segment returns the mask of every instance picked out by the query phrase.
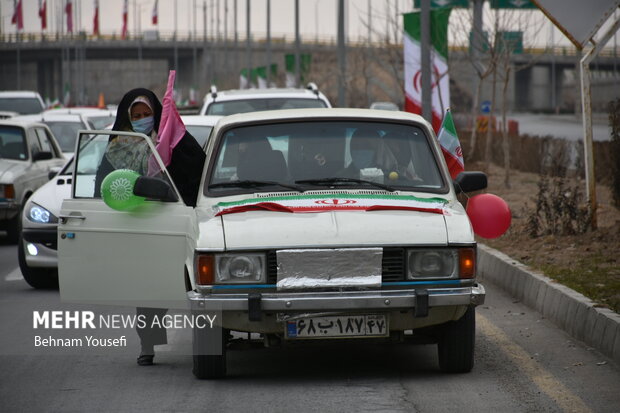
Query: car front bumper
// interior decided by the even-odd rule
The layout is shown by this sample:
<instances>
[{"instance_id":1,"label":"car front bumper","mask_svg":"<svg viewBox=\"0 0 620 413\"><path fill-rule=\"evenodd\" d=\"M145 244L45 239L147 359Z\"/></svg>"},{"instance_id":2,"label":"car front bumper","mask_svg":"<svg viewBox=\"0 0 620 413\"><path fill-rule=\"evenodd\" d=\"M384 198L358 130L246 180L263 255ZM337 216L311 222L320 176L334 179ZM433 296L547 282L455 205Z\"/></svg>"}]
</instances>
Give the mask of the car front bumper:
<instances>
[{"instance_id":1,"label":"car front bumper","mask_svg":"<svg viewBox=\"0 0 620 413\"><path fill-rule=\"evenodd\" d=\"M188 292L192 310L201 311L248 311L250 319L262 312L335 311L390 310L409 310L414 309L416 316L422 316L428 312L428 308L437 307L480 305L484 303L485 297L485 289L480 283L473 286L453 288L443 288L361 291L328 292L270 293L221 293L205 294L192 291Z\"/></svg>"}]
</instances>

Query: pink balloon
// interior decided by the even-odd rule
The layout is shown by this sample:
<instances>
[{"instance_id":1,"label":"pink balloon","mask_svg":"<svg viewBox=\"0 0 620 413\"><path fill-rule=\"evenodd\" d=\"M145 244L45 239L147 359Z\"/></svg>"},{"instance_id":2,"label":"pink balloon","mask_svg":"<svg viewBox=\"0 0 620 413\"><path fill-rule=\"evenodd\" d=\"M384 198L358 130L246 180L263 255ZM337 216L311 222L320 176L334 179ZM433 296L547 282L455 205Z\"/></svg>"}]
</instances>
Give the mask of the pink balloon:
<instances>
[{"instance_id":1,"label":"pink balloon","mask_svg":"<svg viewBox=\"0 0 620 413\"><path fill-rule=\"evenodd\" d=\"M468 201L466 211L468 215L475 233L484 238L496 238L504 234L510 226L511 222L511 212L509 207L503 199L495 195L486 193L473 196Z\"/></svg>"}]
</instances>

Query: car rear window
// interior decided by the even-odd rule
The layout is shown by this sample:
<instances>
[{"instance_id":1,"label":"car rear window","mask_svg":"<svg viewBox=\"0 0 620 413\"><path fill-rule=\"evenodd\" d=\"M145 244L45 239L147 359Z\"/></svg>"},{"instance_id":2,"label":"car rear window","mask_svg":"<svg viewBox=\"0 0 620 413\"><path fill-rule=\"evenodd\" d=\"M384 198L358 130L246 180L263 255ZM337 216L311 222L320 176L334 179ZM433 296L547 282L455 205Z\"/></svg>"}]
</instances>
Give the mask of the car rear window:
<instances>
[{"instance_id":1,"label":"car rear window","mask_svg":"<svg viewBox=\"0 0 620 413\"><path fill-rule=\"evenodd\" d=\"M327 108L326 104L321 100L317 99L297 98L265 98L263 99L250 99L229 101L215 102L209 105L207 109L207 115L218 115L225 116L239 113L243 113L259 111L285 109L314 108Z\"/></svg>"},{"instance_id":2,"label":"car rear window","mask_svg":"<svg viewBox=\"0 0 620 413\"><path fill-rule=\"evenodd\" d=\"M25 138L23 129L16 127L4 126L0 126L0 159L26 160L29 157L25 143Z\"/></svg>"},{"instance_id":3,"label":"car rear window","mask_svg":"<svg viewBox=\"0 0 620 413\"><path fill-rule=\"evenodd\" d=\"M44 109L40 101L36 98L0 98L0 111L10 111L25 115L30 114L36 114L41 113Z\"/></svg>"}]
</instances>

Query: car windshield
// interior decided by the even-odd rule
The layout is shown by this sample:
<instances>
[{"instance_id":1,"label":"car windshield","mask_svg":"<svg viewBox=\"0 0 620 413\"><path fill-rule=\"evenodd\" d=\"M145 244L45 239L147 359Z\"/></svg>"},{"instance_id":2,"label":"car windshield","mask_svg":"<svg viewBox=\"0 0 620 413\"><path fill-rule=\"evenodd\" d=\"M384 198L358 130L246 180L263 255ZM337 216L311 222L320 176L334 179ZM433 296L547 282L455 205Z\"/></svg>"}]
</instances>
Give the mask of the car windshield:
<instances>
[{"instance_id":1,"label":"car windshield","mask_svg":"<svg viewBox=\"0 0 620 413\"><path fill-rule=\"evenodd\" d=\"M445 192L446 185L441 175L437 159L423 130L415 126L396 123L322 120L318 122L293 122L240 127L227 130L218 142L213 165L210 169L205 192L216 196L234 193L245 193L265 191L316 190L338 188L404 190L430 192Z\"/></svg>"},{"instance_id":2,"label":"car windshield","mask_svg":"<svg viewBox=\"0 0 620 413\"><path fill-rule=\"evenodd\" d=\"M262 98L258 99L249 99L214 102L208 106L206 115L220 115L225 116L240 113L271 110L284 109L313 108L323 108L327 107L323 101L318 99L298 98Z\"/></svg>"},{"instance_id":3,"label":"car windshield","mask_svg":"<svg viewBox=\"0 0 620 413\"><path fill-rule=\"evenodd\" d=\"M213 128L212 126L192 125L185 125L187 130L196 140L201 147L205 147L204 146Z\"/></svg>"},{"instance_id":4,"label":"car windshield","mask_svg":"<svg viewBox=\"0 0 620 413\"><path fill-rule=\"evenodd\" d=\"M44 122L50 127L63 152L73 152L75 149L75 144L78 131L85 128L81 122L59 121L55 121L45 120Z\"/></svg>"},{"instance_id":5,"label":"car windshield","mask_svg":"<svg viewBox=\"0 0 620 413\"><path fill-rule=\"evenodd\" d=\"M28 154L25 142L24 132L21 128L9 126L0 126L0 159L26 160L28 158Z\"/></svg>"},{"instance_id":6,"label":"car windshield","mask_svg":"<svg viewBox=\"0 0 620 413\"><path fill-rule=\"evenodd\" d=\"M36 98L6 98L2 97L4 98L0 98L0 111L9 111L16 112L23 115L33 114L37 114L45 110L40 101Z\"/></svg>"},{"instance_id":7,"label":"car windshield","mask_svg":"<svg viewBox=\"0 0 620 413\"><path fill-rule=\"evenodd\" d=\"M101 130L114 123L116 117L112 115L107 115L105 116L90 116L86 119L88 123L92 129Z\"/></svg>"}]
</instances>

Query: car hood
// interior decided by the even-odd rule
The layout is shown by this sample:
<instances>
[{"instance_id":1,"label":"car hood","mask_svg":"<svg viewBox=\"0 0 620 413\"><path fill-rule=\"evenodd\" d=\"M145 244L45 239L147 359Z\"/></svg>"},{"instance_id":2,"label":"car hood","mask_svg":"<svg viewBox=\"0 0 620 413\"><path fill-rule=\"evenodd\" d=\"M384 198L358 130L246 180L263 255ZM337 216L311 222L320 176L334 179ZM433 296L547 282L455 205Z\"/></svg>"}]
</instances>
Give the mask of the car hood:
<instances>
[{"instance_id":1,"label":"car hood","mask_svg":"<svg viewBox=\"0 0 620 413\"><path fill-rule=\"evenodd\" d=\"M28 167L28 163L17 161L2 159L0 162L0 183L13 183L17 177L23 174Z\"/></svg>"},{"instance_id":2,"label":"car hood","mask_svg":"<svg viewBox=\"0 0 620 413\"><path fill-rule=\"evenodd\" d=\"M35 191L29 200L43 207L58 218L60 211L63 200L71 196L71 190L70 175L61 175L53 178Z\"/></svg>"},{"instance_id":3,"label":"car hood","mask_svg":"<svg viewBox=\"0 0 620 413\"><path fill-rule=\"evenodd\" d=\"M226 250L244 249L299 248L356 246L425 245L446 245L451 242L474 242L470 224L461 208L446 208L445 214L451 215L449 219L443 214L414 211L383 210L369 211L334 211L315 213L295 213L264 211L251 211L221 215Z\"/></svg>"}]
</instances>

